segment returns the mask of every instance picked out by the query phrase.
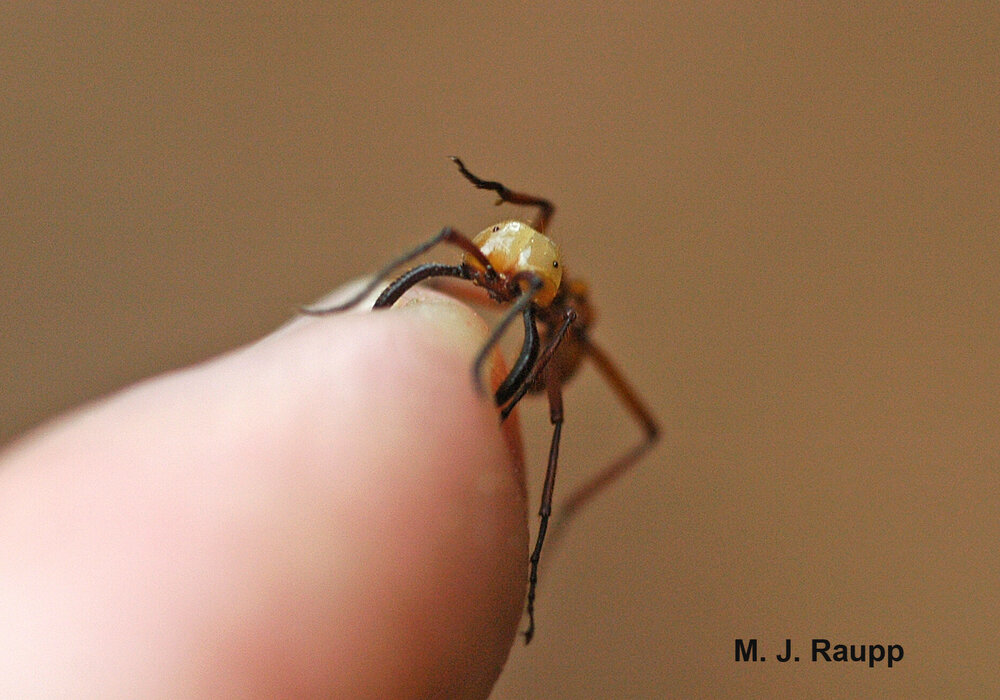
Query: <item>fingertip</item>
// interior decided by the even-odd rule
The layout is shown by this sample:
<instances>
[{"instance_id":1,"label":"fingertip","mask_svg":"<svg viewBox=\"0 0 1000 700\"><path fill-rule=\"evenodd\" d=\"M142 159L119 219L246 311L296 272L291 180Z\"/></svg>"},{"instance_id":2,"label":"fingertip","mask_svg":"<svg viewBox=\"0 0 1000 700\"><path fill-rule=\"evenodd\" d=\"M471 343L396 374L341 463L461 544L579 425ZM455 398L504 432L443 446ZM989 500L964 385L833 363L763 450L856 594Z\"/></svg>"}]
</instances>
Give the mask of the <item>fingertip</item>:
<instances>
[{"instance_id":1,"label":"fingertip","mask_svg":"<svg viewBox=\"0 0 1000 700\"><path fill-rule=\"evenodd\" d=\"M470 369L489 332L484 320L469 307L432 289L412 289L389 310L309 320L310 332L340 339L340 345L353 346L354 357L339 357L334 363L353 367L351 394L364 394L367 415L353 412L351 433L368 431L384 453L369 463L359 483L379 484L383 530L374 532L362 565L366 581L379 580L377 598L390 602L388 615L366 615L352 630L353 650L368 650L342 660L345 668L359 657L386 661L381 667L366 665L361 676L376 670L383 695L391 678L425 692L447 696L486 696L501 671L518 630L525 591L527 538L525 490L520 435L515 420L508 420L498 430L498 414L491 398L475 392ZM483 372L493 387L498 385L506 372L499 352L490 355ZM409 601L405 608L396 608L397 601ZM394 456L383 454L393 445Z\"/></svg>"},{"instance_id":2,"label":"fingertip","mask_svg":"<svg viewBox=\"0 0 1000 700\"><path fill-rule=\"evenodd\" d=\"M400 301L399 311L304 318L264 340L202 365L143 382L40 431L10 458L19 464L5 475L17 491L6 495L27 505L6 512L21 525L7 528L6 554L27 584L19 589L33 595L4 601L24 624L1 631L22 650L14 674L30 688L34 662L44 659L52 687L127 688L131 696L163 695L178 687L194 687L216 696L256 687L264 696L301 693L357 697L486 696L499 674L517 633L525 587L527 534L523 478L518 459L500 432L493 403L476 396L468 370L486 332L481 320L451 300ZM59 609L60 623L80 632L70 640L38 621L57 622L47 609ZM56 514L28 506L34 502L59 502ZM39 551L39 542L62 542Z\"/></svg>"},{"instance_id":3,"label":"fingertip","mask_svg":"<svg viewBox=\"0 0 1000 700\"><path fill-rule=\"evenodd\" d=\"M367 580L378 570L380 595L390 601L410 601L406 607L378 620L366 615L366 628L355 630L355 647L369 639L369 654L389 660L389 666L377 669L383 685L387 678L404 679L423 692L448 696L487 695L506 660L520 621L526 575L527 534L523 474L516 431L510 425L500 437L495 406L474 392L468 368L487 335L483 320L462 304L433 293L420 293L402 301L392 310L355 318L362 357L377 347L382 351L378 363L359 362L357 381L371 389L368 399L382 416L392 413L391 422L383 422L375 437L383 444L394 443L405 464L383 459L386 471L373 474L369 463L365 479L382 485L386 504L380 516L386 527L371 544L379 554L366 560Z\"/></svg>"}]
</instances>

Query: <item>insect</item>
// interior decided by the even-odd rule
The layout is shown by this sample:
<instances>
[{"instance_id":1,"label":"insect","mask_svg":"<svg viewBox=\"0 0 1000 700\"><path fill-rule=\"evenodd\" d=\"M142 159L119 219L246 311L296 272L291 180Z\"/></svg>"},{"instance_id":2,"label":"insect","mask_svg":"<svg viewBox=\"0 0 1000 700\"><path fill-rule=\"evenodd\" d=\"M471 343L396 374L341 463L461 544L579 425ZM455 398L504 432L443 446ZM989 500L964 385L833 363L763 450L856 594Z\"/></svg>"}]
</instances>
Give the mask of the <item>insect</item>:
<instances>
[{"instance_id":1,"label":"insect","mask_svg":"<svg viewBox=\"0 0 1000 700\"><path fill-rule=\"evenodd\" d=\"M462 175L477 188L496 192L498 204L506 203L538 209L530 224L508 219L489 227L471 239L449 227L380 270L359 293L337 306L301 309L305 313L319 316L353 308L391 276L394 270L440 244L452 244L464 253L460 264L423 263L407 271L386 286L374 303L373 309L389 308L409 289L423 280L444 277L464 279L485 290L496 303L509 305L474 360L472 371L474 386L483 394L482 366L511 323L520 315L524 328L523 343L511 370L493 394L503 422L526 393L546 393L553 432L541 498L538 533L530 556L527 601L528 626L524 634L526 644L531 642L535 630L534 609L540 557L551 515L560 441L564 419L562 389L586 358L591 361L645 433L638 444L603 469L572 493L560 510L557 522L564 523L604 487L627 471L654 443L659 433L655 419L609 357L591 338L589 331L595 317L586 283L568 277L563 270L558 247L545 233L556 207L547 199L511 190L499 182L483 180L470 172L459 157L450 156Z\"/></svg>"}]
</instances>

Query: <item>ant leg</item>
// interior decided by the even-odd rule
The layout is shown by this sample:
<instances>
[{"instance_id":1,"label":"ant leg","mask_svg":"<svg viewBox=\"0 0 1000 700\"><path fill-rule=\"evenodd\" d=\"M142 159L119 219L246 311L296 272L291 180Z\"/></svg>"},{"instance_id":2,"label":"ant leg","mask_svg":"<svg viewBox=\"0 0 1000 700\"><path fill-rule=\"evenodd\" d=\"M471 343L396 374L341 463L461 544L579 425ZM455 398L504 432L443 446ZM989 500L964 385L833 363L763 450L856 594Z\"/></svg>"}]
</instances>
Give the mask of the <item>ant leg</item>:
<instances>
[{"instance_id":1,"label":"ant leg","mask_svg":"<svg viewBox=\"0 0 1000 700\"><path fill-rule=\"evenodd\" d=\"M405 292L420 282L431 277L441 277L445 276L471 279L468 269L460 265L447 265L436 263L426 263L408 271L391 283L379 296L373 306L373 310L392 306Z\"/></svg>"},{"instance_id":2,"label":"ant leg","mask_svg":"<svg viewBox=\"0 0 1000 700\"><path fill-rule=\"evenodd\" d=\"M526 386L529 380L527 378L532 371L538 356L540 341L535 319L534 307L529 303L523 310L524 328L524 340L519 356L510 372L495 392L496 405L501 406L509 400L511 396ZM501 413L501 423L507 416Z\"/></svg>"},{"instance_id":3,"label":"ant leg","mask_svg":"<svg viewBox=\"0 0 1000 700\"><path fill-rule=\"evenodd\" d=\"M481 251L469 238L449 227L444 227L438 234L390 263L382 269L357 293L346 301L331 307L317 308L304 306L299 309L301 313L309 315L325 315L344 311L355 306L374 291L376 287L390 275L394 269L412 260L442 242L449 243L458 247L475 258L486 271L487 277L495 277L496 273L492 266Z\"/></svg>"},{"instance_id":4,"label":"ant leg","mask_svg":"<svg viewBox=\"0 0 1000 700\"><path fill-rule=\"evenodd\" d=\"M587 338L583 344L585 352L595 363L598 369L635 420L642 425L645 435L639 443L623 455L600 471L572 493L561 507L557 519L557 530L562 530L568 520L593 497L626 472L657 440L659 433L657 422L607 354Z\"/></svg>"},{"instance_id":5,"label":"ant leg","mask_svg":"<svg viewBox=\"0 0 1000 700\"><path fill-rule=\"evenodd\" d=\"M474 385L480 394L485 393L481 378L482 368L490 351L496 346L506 329L517 315L523 313L543 286L542 280L535 273L519 273L512 278L515 283L522 278L529 281L529 288L524 290L508 311L504 315L496 326L476 357L472 369ZM522 347L522 356L525 351Z\"/></svg>"},{"instance_id":6,"label":"ant leg","mask_svg":"<svg viewBox=\"0 0 1000 700\"><path fill-rule=\"evenodd\" d=\"M530 558L530 567L527 597L527 612L529 619L528 628L525 632L525 645L531 642L534 632L534 605L538 576L538 566L551 512L563 416L563 409L561 379L555 372L547 372L545 376L550 408L550 420L554 427L549 456L539 511L540 522L535 545Z\"/></svg>"},{"instance_id":7,"label":"ant leg","mask_svg":"<svg viewBox=\"0 0 1000 700\"><path fill-rule=\"evenodd\" d=\"M505 420L534 383L538 375L545 369L564 337L570 326L577 317L576 311L572 309L566 309L564 316L564 321L543 351L540 357L525 380L509 398L509 403L501 410L501 423ZM498 406L502 403L498 401Z\"/></svg>"},{"instance_id":8,"label":"ant leg","mask_svg":"<svg viewBox=\"0 0 1000 700\"><path fill-rule=\"evenodd\" d=\"M461 159L456 156L450 156L451 160L457 165L461 174L477 188L495 191L499 197L497 204L505 202L517 205L533 206L538 208L538 213L531 226L540 232L544 232L555 211L555 206L548 200L537 196L516 192L509 189L501 183L496 181L487 181L480 178L468 171Z\"/></svg>"}]
</instances>

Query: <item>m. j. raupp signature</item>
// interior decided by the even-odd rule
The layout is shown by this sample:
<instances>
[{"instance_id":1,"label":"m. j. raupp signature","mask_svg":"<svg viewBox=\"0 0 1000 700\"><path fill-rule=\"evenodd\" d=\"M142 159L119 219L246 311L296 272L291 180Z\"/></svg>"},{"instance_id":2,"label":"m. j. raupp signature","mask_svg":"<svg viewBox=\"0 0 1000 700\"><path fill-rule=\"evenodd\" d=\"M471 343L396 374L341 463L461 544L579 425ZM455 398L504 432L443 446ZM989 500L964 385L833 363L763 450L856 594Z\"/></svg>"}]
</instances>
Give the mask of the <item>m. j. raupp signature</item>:
<instances>
[{"instance_id":1,"label":"m. j. raupp signature","mask_svg":"<svg viewBox=\"0 0 1000 700\"><path fill-rule=\"evenodd\" d=\"M890 669L904 658L904 650L901 644L850 644L832 643L829 639L813 638L811 642L811 653L809 659L813 662L841 662L852 663L865 662L871 668L883 664ZM764 662L766 657L758 654L758 641L755 637L747 640L736 638L735 643L735 662ZM799 662L801 657L793 654L793 641L786 638L783 649L773 657L780 663Z\"/></svg>"}]
</instances>

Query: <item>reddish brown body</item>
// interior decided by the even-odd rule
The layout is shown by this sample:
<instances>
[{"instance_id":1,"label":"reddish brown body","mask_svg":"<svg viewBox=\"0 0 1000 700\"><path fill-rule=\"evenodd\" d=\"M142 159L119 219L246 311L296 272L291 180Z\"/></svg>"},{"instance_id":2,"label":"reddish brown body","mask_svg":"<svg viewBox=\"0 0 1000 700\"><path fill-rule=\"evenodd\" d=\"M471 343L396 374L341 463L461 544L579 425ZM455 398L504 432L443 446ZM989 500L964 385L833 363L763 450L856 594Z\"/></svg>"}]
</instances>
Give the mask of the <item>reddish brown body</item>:
<instances>
[{"instance_id":1,"label":"reddish brown body","mask_svg":"<svg viewBox=\"0 0 1000 700\"><path fill-rule=\"evenodd\" d=\"M509 190L499 182L482 180L468 171L460 159L452 157L463 176L478 188L496 192L501 202L537 207L537 214L530 224L510 219L491 226L471 239L449 227L380 271L366 287L346 303L326 309L304 309L305 313L320 314L339 312L358 304L398 267L443 242L463 250L461 265L426 263L404 273L387 286L375 301L374 309L391 307L406 290L426 279L448 277L464 279L484 289L494 301L510 305L473 363L473 383L482 392L481 372L482 365L514 318L523 317L525 340L509 374L493 394L503 421L526 393L547 393L553 432L539 512L539 529L530 560L527 606L529 624L524 636L529 643L534 633L534 606L538 567L551 513L563 418L562 388L576 373L584 360L589 358L645 432L641 442L604 468L568 497L560 513L562 523L603 488L630 468L657 439L659 426L607 354L592 342L588 332L595 319L586 283L566 277L557 245L544 234L555 207L546 199Z\"/></svg>"}]
</instances>

